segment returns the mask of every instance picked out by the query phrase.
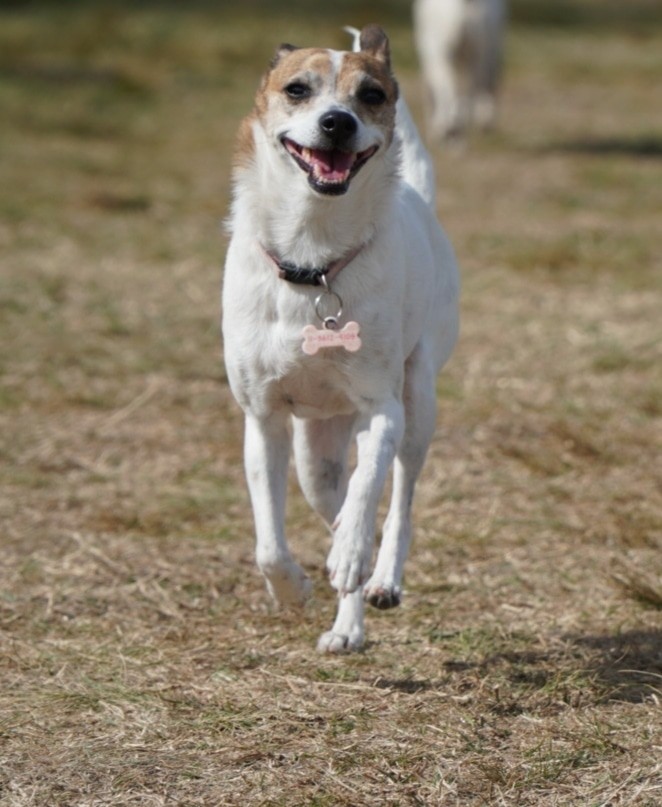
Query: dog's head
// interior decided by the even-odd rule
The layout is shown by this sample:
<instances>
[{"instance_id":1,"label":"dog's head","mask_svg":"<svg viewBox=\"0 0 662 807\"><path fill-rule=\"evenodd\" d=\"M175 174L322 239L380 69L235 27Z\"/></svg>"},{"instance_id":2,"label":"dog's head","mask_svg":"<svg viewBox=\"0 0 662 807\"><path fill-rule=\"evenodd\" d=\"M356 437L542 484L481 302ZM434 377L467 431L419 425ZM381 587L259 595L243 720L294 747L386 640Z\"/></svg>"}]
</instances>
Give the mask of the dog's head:
<instances>
[{"instance_id":1,"label":"dog's head","mask_svg":"<svg viewBox=\"0 0 662 807\"><path fill-rule=\"evenodd\" d=\"M340 195L346 192L357 173L379 152L388 149L393 137L398 89L390 68L389 44L385 33L377 26L368 26L361 32L359 52L349 52L298 48L285 44L279 48L257 94L255 112L269 140L289 169L305 179L317 194Z\"/></svg>"}]
</instances>

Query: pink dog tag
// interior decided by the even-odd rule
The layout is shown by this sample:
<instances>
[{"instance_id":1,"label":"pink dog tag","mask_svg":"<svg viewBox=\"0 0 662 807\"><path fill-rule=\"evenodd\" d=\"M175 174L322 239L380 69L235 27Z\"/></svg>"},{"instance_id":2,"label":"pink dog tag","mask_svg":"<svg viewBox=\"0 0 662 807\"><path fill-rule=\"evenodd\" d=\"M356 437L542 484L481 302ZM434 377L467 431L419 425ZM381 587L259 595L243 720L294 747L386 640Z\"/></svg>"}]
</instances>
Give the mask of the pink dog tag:
<instances>
[{"instance_id":1,"label":"pink dog tag","mask_svg":"<svg viewBox=\"0 0 662 807\"><path fill-rule=\"evenodd\" d=\"M331 328L318 329L312 325L304 326L302 333L304 340L302 348L307 355L315 355L321 348L343 347L350 352L357 352L361 346L361 340L359 336L360 326L355 321L350 321L340 330L335 330Z\"/></svg>"}]
</instances>

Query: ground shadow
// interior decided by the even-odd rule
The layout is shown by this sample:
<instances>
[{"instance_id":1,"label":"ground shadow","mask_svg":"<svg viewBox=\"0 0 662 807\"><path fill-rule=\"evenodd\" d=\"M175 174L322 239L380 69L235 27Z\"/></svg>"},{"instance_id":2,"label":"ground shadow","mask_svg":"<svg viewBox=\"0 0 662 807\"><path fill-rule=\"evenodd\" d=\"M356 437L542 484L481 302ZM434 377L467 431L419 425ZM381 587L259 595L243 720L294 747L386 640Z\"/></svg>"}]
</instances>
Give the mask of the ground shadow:
<instances>
[{"instance_id":1,"label":"ground shadow","mask_svg":"<svg viewBox=\"0 0 662 807\"><path fill-rule=\"evenodd\" d=\"M477 666L484 670L506 664L509 669L508 675L513 684L524 684L541 690L557 678L560 672L580 673L591 681L596 691L598 701L623 701L635 703L644 701L656 692L662 693L662 630L643 630L601 635L564 635L565 648L546 651L515 651L496 654L482 660Z\"/></svg>"},{"instance_id":2,"label":"ground shadow","mask_svg":"<svg viewBox=\"0 0 662 807\"><path fill-rule=\"evenodd\" d=\"M587 670L605 689L605 699L633 702L641 702L656 692L662 692L662 630L629 631L615 635L575 636L565 637L581 651L587 662Z\"/></svg>"},{"instance_id":3,"label":"ground shadow","mask_svg":"<svg viewBox=\"0 0 662 807\"><path fill-rule=\"evenodd\" d=\"M442 682L425 679L389 679L380 677L375 681L374 686L379 689L385 689L392 690L407 694L413 694L426 691L438 689L443 686Z\"/></svg>"},{"instance_id":4,"label":"ground shadow","mask_svg":"<svg viewBox=\"0 0 662 807\"><path fill-rule=\"evenodd\" d=\"M450 658L441 664L446 675L438 680L413 678L393 679L381 677L373 685L378 688L394 690L404 694L413 694L435 690L444 690L468 674L481 678L500 669L514 687L523 687L530 691L554 690L562 694L566 689L570 704L580 697L575 691L579 687L578 680L590 681L592 703L620 701L638 703L645 701L653 694L662 692L662 631L652 629L601 635L569 635L561 637L563 643L546 649L506 650L479 658ZM501 705L511 710L510 701Z\"/></svg>"},{"instance_id":5,"label":"ground shadow","mask_svg":"<svg viewBox=\"0 0 662 807\"><path fill-rule=\"evenodd\" d=\"M544 148L545 152L575 154L600 157L629 157L637 159L662 159L662 136L642 136L631 137L583 138L549 145Z\"/></svg>"}]
</instances>

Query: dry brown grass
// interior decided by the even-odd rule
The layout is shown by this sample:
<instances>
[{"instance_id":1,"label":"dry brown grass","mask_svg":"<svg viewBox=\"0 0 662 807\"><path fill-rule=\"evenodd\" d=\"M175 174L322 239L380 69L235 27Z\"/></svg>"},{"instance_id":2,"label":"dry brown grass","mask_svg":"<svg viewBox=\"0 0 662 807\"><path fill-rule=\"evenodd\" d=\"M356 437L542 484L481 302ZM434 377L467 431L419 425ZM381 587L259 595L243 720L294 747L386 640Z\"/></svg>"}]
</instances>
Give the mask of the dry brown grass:
<instances>
[{"instance_id":1,"label":"dry brown grass","mask_svg":"<svg viewBox=\"0 0 662 807\"><path fill-rule=\"evenodd\" d=\"M303 615L274 612L253 564L252 527L241 467L241 419L224 382L219 343L218 293L231 138L273 44L281 40L341 44L340 25L376 16L341 3L315 21L303 12L288 21L264 3L251 3L231 16L200 3L187 9L77 6L75 13L43 5L2 13L0 32L0 374L0 805L6 807L109 807L173 805L460 805L652 807L662 802L662 598L660 456L660 181L662 111L657 100L662 49L659 28L616 25L619 5L610 2L605 26L595 1L559 4L555 19L572 27L513 26L500 130L490 138L474 138L463 155L437 154L441 213L464 266L463 339L439 387L440 425L417 499L415 545L407 570L407 597L398 612L369 614L367 652L348 658L319 657L312 647L332 618L334 603L322 570L326 549L320 527L293 488L289 517L292 542L316 583L314 599ZM384 4L404 87L420 118L420 98L404 5ZM627 24L653 19L653 3L628 3ZM533 2L524 15L530 24L545 7Z\"/></svg>"}]
</instances>

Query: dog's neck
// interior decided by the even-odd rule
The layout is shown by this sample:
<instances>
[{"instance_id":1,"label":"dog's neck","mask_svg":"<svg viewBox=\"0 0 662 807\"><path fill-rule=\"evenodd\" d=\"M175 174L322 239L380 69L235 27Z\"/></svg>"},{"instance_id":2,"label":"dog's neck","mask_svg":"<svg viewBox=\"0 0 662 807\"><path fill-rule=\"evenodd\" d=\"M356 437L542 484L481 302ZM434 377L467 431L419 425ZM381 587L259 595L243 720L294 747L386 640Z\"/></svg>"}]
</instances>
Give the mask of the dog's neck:
<instances>
[{"instance_id":1,"label":"dog's neck","mask_svg":"<svg viewBox=\"0 0 662 807\"><path fill-rule=\"evenodd\" d=\"M303 285L322 286L328 289L329 285L346 266L362 251L366 244L362 243L353 248L349 252L325 266L319 267L301 267L287 261L283 261L276 255L263 247L263 251L273 263L277 270L280 278L296 285Z\"/></svg>"},{"instance_id":2,"label":"dog's neck","mask_svg":"<svg viewBox=\"0 0 662 807\"><path fill-rule=\"evenodd\" d=\"M235 198L232 220L232 229L244 229L246 236L250 232L263 249L276 255L282 260L301 266L323 266L369 242L391 202L392 190L397 173L397 154L387 153L379 157L387 162L381 171L364 170L355 177L348 191L343 196L325 196L314 192L308 185L304 175L291 174L291 166L283 164L282 156L261 140L263 135L258 126L255 132L255 150L250 164L241 167L235 174Z\"/></svg>"}]
</instances>

